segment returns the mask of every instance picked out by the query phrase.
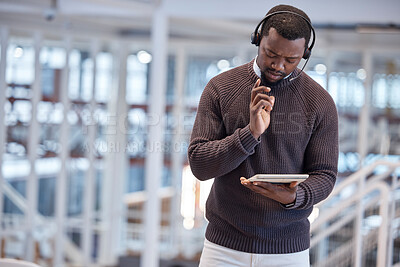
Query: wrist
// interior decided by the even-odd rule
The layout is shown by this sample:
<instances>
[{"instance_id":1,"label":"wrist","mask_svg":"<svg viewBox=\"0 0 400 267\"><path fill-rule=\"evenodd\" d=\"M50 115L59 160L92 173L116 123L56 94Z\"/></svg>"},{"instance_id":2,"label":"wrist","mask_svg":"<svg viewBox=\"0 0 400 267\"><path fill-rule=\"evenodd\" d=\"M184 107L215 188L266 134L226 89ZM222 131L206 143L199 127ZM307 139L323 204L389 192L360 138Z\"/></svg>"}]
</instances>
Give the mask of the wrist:
<instances>
[{"instance_id":1,"label":"wrist","mask_svg":"<svg viewBox=\"0 0 400 267\"><path fill-rule=\"evenodd\" d=\"M280 204L286 208L290 208L294 206L296 202L297 198L297 194L294 198L294 200L292 202L284 204L285 203L282 203Z\"/></svg>"},{"instance_id":2,"label":"wrist","mask_svg":"<svg viewBox=\"0 0 400 267\"><path fill-rule=\"evenodd\" d=\"M250 125L249 129L253 137L257 140L259 139L260 135L256 134L255 132L251 127Z\"/></svg>"}]
</instances>

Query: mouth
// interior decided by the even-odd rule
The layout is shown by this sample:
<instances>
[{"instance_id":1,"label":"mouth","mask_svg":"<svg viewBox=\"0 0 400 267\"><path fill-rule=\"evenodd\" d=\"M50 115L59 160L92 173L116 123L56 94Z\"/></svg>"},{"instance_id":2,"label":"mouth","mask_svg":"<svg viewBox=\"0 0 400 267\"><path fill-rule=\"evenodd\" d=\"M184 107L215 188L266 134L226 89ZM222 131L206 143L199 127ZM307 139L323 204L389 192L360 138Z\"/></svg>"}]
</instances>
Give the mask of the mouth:
<instances>
[{"instance_id":1,"label":"mouth","mask_svg":"<svg viewBox=\"0 0 400 267\"><path fill-rule=\"evenodd\" d=\"M283 74L279 72L275 72L267 70L265 73L266 76L268 80L272 81L276 81L281 79L284 75Z\"/></svg>"}]
</instances>

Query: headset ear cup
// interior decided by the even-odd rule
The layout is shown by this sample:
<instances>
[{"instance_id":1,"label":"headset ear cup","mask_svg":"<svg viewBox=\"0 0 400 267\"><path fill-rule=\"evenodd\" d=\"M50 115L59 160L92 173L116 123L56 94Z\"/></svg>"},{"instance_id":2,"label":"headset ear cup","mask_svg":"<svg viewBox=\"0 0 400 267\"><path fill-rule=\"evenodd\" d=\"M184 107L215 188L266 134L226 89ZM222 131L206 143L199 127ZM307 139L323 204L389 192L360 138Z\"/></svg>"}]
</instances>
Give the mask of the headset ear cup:
<instances>
[{"instance_id":1,"label":"headset ear cup","mask_svg":"<svg viewBox=\"0 0 400 267\"><path fill-rule=\"evenodd\" d=\"M254 31L251 36L251 43L257 46L259 46L260 42L260 37L259 33L256 33L255 35Z\"/></svg>"},{"instance_id":2,"label":"headset ear cup","mask_svg":"<svg viewBox=\"0 0 400 267\"><path fill-rule=\"evenodd\" d=\"M303 59L308 59L311 55L311 50L308 48L306 48L303 55Z\"/></svg>"}]
</instances>

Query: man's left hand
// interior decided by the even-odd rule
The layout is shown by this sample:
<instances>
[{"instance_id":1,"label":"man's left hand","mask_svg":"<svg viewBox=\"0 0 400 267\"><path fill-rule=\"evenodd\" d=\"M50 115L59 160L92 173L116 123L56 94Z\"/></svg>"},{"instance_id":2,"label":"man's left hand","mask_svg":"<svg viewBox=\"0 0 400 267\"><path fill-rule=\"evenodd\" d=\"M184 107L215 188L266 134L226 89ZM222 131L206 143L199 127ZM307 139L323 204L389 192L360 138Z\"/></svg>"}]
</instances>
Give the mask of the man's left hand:
<instances>
[{"instance_id":1,"label":"man's left hand","mask_svg":"<svg viewBox=\"0 0 400 267\"><path fill-rule=\"evenodd\" d=\"M274 200L283 204L288 204L294 202L296 198L296 194L298 182L293 182L289 184L275 184L267 182L252 182L245 178L246 177L241 177L240 180L242 185L243 185L255 192L269 198Z\"/></svg>"}]
</instances>

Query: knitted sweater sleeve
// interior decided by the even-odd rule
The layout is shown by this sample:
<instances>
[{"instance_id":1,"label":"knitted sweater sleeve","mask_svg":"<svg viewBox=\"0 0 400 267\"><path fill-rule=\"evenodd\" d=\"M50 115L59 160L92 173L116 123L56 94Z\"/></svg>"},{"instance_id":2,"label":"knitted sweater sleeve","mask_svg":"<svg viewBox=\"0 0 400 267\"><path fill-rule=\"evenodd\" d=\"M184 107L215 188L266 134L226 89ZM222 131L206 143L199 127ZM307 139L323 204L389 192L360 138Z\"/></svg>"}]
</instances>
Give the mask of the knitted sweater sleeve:
<instances>
[{"instance_id":1,"label":"knitted sweater sleeve","mask_svg":"<svg viewBox=\"0 0 400 267\"><path fill-rule=\"evenodd\" d=\"M291 209L307 209L327 198L333 189L336 181L338 157L338 118L336 108L334 103L331 101L324 107L324 111L320 110L321 118L317 121L305 152L305 171L311 176L304 182L299 184L295 204Z\"/></svg>"},{"instance_id":2,"label":"knitted sweater sleeve","mask_svg":"<svg viewBox=\"0 0 400 267\"><path fill-rule=\"evenodd\" d=\"M254 153L254 148L260 141L255 139L251 133L248 125L243 128L239 128L232 134L228 136L226 133L225 128L219 95L216 87L211 80L207 85L204 90L200 100L188 150L188 158L193 174L200 180L205 180L224 175L235 169L250 155Z\"/></svg>"}]
</instances>

